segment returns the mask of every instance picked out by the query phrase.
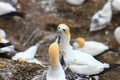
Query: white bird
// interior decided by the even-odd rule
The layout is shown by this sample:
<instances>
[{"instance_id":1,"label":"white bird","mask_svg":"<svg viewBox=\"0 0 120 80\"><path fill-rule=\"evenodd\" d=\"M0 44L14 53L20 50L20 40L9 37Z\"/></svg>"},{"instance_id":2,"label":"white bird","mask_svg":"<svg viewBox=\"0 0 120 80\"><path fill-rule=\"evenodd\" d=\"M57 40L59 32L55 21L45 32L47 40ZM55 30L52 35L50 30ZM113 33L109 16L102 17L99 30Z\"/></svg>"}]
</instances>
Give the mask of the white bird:
<instances>
[{"instance_id":1,"label":"white bird","mask_svg":"<svg viewBox=\"0 0 120 80\"><path fill-rule=\"evenodd\" d=\"M80 5L84 2L88 0L66 0L66 2L72 5Z\"/></svg>"},{"instance_id":2,"label":"white bird","mask_svg":"<svg viewBox=\"0 0 120 80\"><path fill-rule=\"evenodd\" d=\"M79 50L86 53L93 55L91 56L96 56L108 51L112 51L112 48L110 48L106 45L100 42L94 41L85 41L85 39L81 37L78 37L74 43L73 42L73 47L75 50Z\"/></svg>"},{"instance_id":3,"label":"white bird","mask_svg":"<svg viewBox=\"0 0 120 80\"><path fill-rule=\"evenodd\" d=\"M112 3L113 11L120 11L120 0L113 0Z\"/></svg>"},{"instance_id":4,"label":"white bird","mask_svg":"<svg viewBox=\"0 0 120 80\"><path fill-rule=\"evenodd\" d=\"M115 39L116 39L119 44L120 44L120 26L116 28L114 32Z\"/></svg>"},{"instance_id":5,"label":"white bird","mask_svg":"<svg viewBox=\"0 0 120 80\"><path fill-rule=\"evenodd\" d=\"M90 32L95 31L96 31L100 30L104 28L110 23L112 16L111 2L112 1L108 1L101 10L100 10L93 15L92 20L90 26L90 31L89 29Z\"/></svg>"},{"instance_id":6,"label":"white bird","mask_svg":"<svg viewBox=\"0 0 120 80\"><path fill-rule=\"evenodd\" d=\"M49 46L49 51L48 49L50 63L50 66L48 70L44 71L42 76L42 80L66 80L65 75L65 73L60 63L59 58L59 46L57 42L57 40Z\"/></svg>"},{"instance_id":7,"label":"white bird","mask_svg":"<svg viewBox=\"0 0 120 80\"><path fill-rule=\"evenodd\" d=\"M4 38L6 38L6 32L2 29L0 29L0 35Z\"/></svg>"},{"instance_id":8,"label":"white bird","mask_svg":"<svg viewBox=\"0 0 120 80\"><path fill-rule=\"evenodd\" d=\"M40 61L35 58L35 54L37 53L37 50L40 44L44 42L44 40L43 40L39 42L35 45L28 48L27 50L23 52L19 52L15 54L12 58L12 60L17 60L21 62L22 61L31 62L29 63L34 63L42 65Z\"/></svg>"},{"instance_id":9,"label":"white bird","mask_svg":"<svg viewBox=\"0 0 120 80\"><path fill-rule=\"evenodd\" d=\"M72 71L72 72L77 73L83 74L90 75L98 74L104 71L104 69L108 68L106 69L110 68L110 65L106 63L103 63L97 60L92 56L91 55L77 50L73 50L73 48L70 44L70 40L71 36L70 34L70 30L68 26L64 24L60 24L59 26L58 24L58 30L61 34L61 39L60 43L61 41L60 48L61 52L63 52L63 58L67 67Z\"/></svg>"},{"instance_id":10,"label":"white bird","mask_svg":"<svg viewBox=\"0 0 120 80\"><path fill-rule=\"evenodd\" d=\"M12 52L16 52L15 46L12 44L11 43L11 42L1 36L0 37L0 53ZM3 46L3 47L2 48L2 46Z\"/></svg>"},{"instance_id":11,"label":"white bird","mask_svg":"<svg viewBox=\"0 0 120 80\"><path fill-rule=\"evenodd\" d=\"M25 13L21 12L17 12L15 8L11 5L8 3L4 2L0 2L0 17L5 18L9 18L14 16L18 16L24 18L25 17Z\"/></svg>"}]
</instances>

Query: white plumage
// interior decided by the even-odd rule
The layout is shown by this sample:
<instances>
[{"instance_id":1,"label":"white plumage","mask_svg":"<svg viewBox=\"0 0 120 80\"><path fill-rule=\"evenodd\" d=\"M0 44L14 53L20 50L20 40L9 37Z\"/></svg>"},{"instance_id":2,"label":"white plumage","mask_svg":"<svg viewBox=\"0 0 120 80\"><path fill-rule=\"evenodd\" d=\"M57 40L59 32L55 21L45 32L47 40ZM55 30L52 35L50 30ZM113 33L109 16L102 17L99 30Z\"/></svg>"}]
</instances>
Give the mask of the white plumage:
<instances>
[{"instance_id":1,"label":"white plumage","mask_svg":"<svg viewBox=\"0 0 120 80\"><path fill-rule=\"evenodd\" d=\"M114 32L115 39L116 39L119 44L120 44L120 27L117 27Z\"/></svg>"},{"instance_id":2,"label":"white plumage","mask_svg":"<svg viewBox=\"0 0 120 80\"><path fill-rule=\"evenodd\" d=\"M13 6L8 3L2 2L0 2L0 16L11 12L15 12L16 10Z\"/></svg>"},{"instance_id":3,"label":"white plumage","mask_svg":"<svg viewBox=\"0 0 120 80\"><path fill-rule=\"evenodd\" d=\"M109 68L109 64L105 63L103 63L97 60L92 56L89 54L87 54L83 52L77 50L73 50L73 48L70 44L70 30L68 26L64 24L60 24L58 27L58 31L61 32L61 45L60 47L62 52L64 52L63 56L65 63L71 71L77 73L90 75L97 74L103 71L104 71L105 68Z\"/></svg>"},{"instance_id":4,"label":"white plumage","mask_svg":"<svg viewBox=\"0 0 120 80\"><path fill-rule=\"evenodd\" d=\"M98 55L109 49L109 47L100 42L97 42L97 41L85 41L85 39L84 38L81 38L81 37L77 38L76 42L73 43L73 47L75 49L92 55L92 56L97 56ZM82 40L84 40L82 44ZM79 40L79 41L78 40ZM83 44L83 45L82 45Z\"/></svg>"},{"instance_id":5,"label":"white plumage","mask_svg":"<svg viewBox=\"0 0 120 80\"><path fill-rule=\"evenodd\" d=\"M72 5L80 5L86 0L66 0L66 2Z\"/></svg>"},{"instance_id":6,"label":"white plumage","mask_svg":"<svg viewBox=\"0 0 120 80\"><path fill-rule=\"evenodd\" d=\"M120 11L120 0L113 0L112 2L112 6L115 11Z\"/></svg>"},{"instance_id":7,"label":"white plumage","mask_svg":"<svg viewBox=\"0 0 120 80\"><path fill-rule=\"evenodd\" d=\"M102 9L103 10L100 10L93 15L92 20L90 26L90 31L96 31L100 30L104 28L110 23L112 16L111 3L111 1L110 1L106 3Z\"/></svg>"},{"instance_id":8,"label":"white plumage","mask_svg":"<svg viewBox=\"0 0 120 80\"><path fill-rule=\"evenodd\" d=\"M57 40L49 46L49 50L48 51L49 55L50 65L49 69L43 72L42 79L43 80L66 80L65 75L65 73L60 63L59 58L59 46L57 42L59 40Z\"/></svg>"},{"instance_id":9,"label":"white plumage","mask_svg":"<svg viewBox=\"0 0 120 80\"><path fill-rule=\"evenodd\" d=\"M6 38L6 32L2 29L0 29L0 35L4 38Z\"/></svg>"},{"instance_id":10,"label":"white plumage","mask_svg":"<svg viewBox=\"0 0 120 80\"><path fill-rule=\"evenodd\" d=\"M4 2L11 4L13 6L17 4L18 2L18 0L1 0Z\"/></svg>"}]
</instances>

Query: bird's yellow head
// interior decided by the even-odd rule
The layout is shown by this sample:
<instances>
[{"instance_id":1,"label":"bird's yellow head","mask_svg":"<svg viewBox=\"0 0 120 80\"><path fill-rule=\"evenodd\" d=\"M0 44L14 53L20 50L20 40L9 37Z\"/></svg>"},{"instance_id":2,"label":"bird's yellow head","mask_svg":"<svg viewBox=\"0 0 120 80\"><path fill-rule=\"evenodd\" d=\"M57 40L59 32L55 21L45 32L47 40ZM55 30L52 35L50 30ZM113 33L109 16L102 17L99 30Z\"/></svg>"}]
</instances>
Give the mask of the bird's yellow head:
<instances>
[{"instance_id":1,"label":"bird's yellow head","mask_svg":"<svg viewBox=\"0 0 120 80\"><path fill-rule=\"evenodd\" d=\"M70 28L65 24L59 24L58 27L58 31L62 33L64 33L69 36L70 34Z\"/></svg>"},{"instance_id":2,"label":"bird's yellow head","mask_svg":"<svg viewBox=\"0 0 120 80\"><path fill-rule=\"evenodd\" d=\"M81 37L78 37L76 40L79 45L79 47L82 47L80 48L84 47L85 43L85 39Z\"/></svg>"},{"instance_id":3,"label":"bird's yellow head","mask_svg":"<svg viewBox=\"0 0 120 80\"><path fill-rule=\"evenodd\" d=\"M59 63L59 45L55 42L53 43L49 46L48 54L49 52L50 63L52 67L57 67Z\"/></svg>"},{"instance_id":4,"label":"bird's yellow head","mask_svg":"<svg viewBox=\"0 0 120 80\"><path fill-rule=\"evenodd\" d=\"M21 62L25 61L25 59L21 57L20 58L19 56L18 61Z\"/></svg>"}]
</instances>

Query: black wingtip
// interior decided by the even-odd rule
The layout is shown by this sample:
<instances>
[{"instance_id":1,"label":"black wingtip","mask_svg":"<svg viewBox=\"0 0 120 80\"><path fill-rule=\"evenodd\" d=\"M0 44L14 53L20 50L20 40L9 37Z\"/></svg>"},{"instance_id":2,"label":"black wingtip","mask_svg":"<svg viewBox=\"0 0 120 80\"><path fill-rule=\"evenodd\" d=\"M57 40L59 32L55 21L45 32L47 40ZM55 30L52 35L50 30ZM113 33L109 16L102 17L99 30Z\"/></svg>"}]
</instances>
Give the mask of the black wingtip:
<instances>
[{"instance_id":1,"label":"black wingtip","mask_svg":"<svg viewBox=\"0 0 120 80\"><path fill-rule=\"evenodd\" d=\"M96 74L90 75L91 77L94 76L95 76L106 73L107 72L116 68L119 68L120 66L120 64L109 64L110 66L110 68L104 68L104 71L100 73Z\"/></svg>"},{"instance_id":2,"label":"black wingtip","mask_svg":"<svg viewBox=\"0 0 120 80\"><path fill-rule=\"evenodd\" d=\"M1 17L5 19L7 19L11 18L15 16L18 16L22 18L25 18L25 13L21 12L11 12L0 16Z\"/></svg>"}]
</instances>

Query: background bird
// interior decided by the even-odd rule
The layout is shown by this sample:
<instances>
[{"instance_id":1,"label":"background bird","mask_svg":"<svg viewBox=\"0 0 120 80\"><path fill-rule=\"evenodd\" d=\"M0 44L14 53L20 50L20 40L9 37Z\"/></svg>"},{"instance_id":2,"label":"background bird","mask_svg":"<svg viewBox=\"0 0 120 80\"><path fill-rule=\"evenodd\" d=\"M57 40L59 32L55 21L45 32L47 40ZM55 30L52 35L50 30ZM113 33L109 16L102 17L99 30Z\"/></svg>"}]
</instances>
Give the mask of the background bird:
<instances>
[{"instance_id":1,"label":"background bird","mask_svg":"<svg viewBox=\"0 0 120 80\"><path fill-rule=\"evenodd\" d=\"M73 44L73 48L77 50L79 50L86 53L93 55L91 56L96 56L109 51L118 51L113 48L108 48L110 47L100 42L94 41L85 41L85 39L81 37L78 37L74 43Z\"/></svg>"},{"instance_id":2,"label":"background bird","mask_svg":"<svg viewBox=\"0 0 120 80\"><path fill-rule=\"evenodd\" d=\"M21 62L22 61L31 62L29 63L34 63L42 65L40 61L35 58L35 54L37 53L37 50L40 44L44 42L42 39L41 41L37 43L37 44L30 47L25 51L23 52L19 52L15 54L12 58L12 60L17 60Z\"/></svg>"},{"instance_id":3,"label":"background bird","mask_svg":"<svg viewBox=\"0 0 120 80\"><path fill-rule=\"evenodd\" d=\"M102 9L97 12L93 15L92 20L90 26L90 31L89 29L90 32L95 31L97 31L103 29L110 23L112 16L111 2L112 1L108 1L103 7Z\"/></svg>"},{"instance_id":4,"label":"background bird","mask_svg":"<svg viewBox=\"0 0 120 80\"><path fill-rule=\"evenodd\" d=\"M18 16L24 18L25 17L25 13L16 11L16 10L11 4L4 2L0 2L0 17L5 18L10 18L14 16Z\"/></svg>"},{"instance_id":5,"label":"background bird","mask_svg":"<svg viewBox=\"0 0 120 80\"><path fill-rule=\"evenodd\" d=\"M114 12L120 12L120 0L113 0L112 3L112 7Z\"/></svg>"},{"instance_id":6,"label":"background bird","mask_svg":"<svg viewBox=\"0 0 120 80\"><path fill-rule=\"evenodd\" d=\"M48 50L50 62L50 66L48 70L44 71L42 76L42 80L66 80L65 75L65 73L60 63L59 58L59 46L57 42L59 40L57 40L49 46L49 50Z\"/></svg>"},{"instance_id":7,"label":"background bird","mask_svg":"<svg viewBox=\"0 0 120 80\"><path fill-rule=\"evenodd\" d=\"M0 45L1 43L0 48L0 53L13 52L15 52L19 50L17 49L16 49L14 45L9 41L1 36L0 37Z\"/></svg>"},{"instance_id":8,"label":"background bird","mask_svg":"<svg viewBox=\"0 0 120 80\"><path fill-rule=\"evenodd\" d=\"M120 34L119 36L120 32L120 26L116 28L114 32L114 35L116 40L120 45Z\"/></svg>"}]
</instances>

